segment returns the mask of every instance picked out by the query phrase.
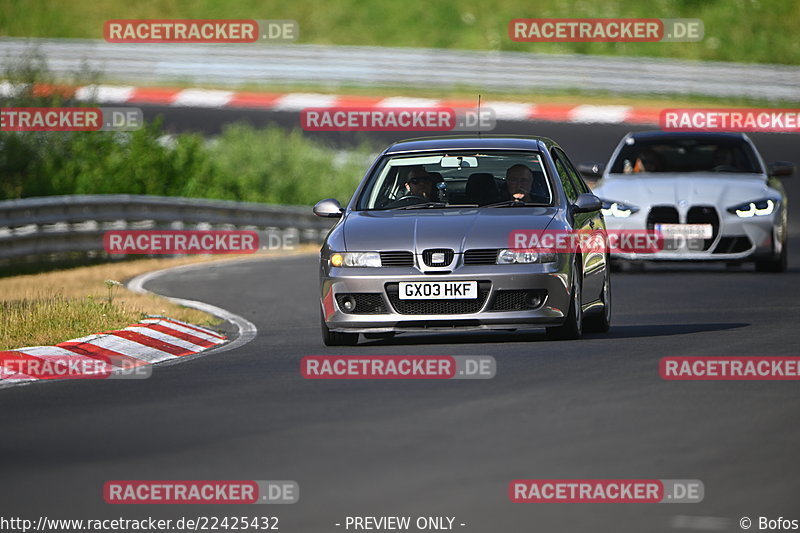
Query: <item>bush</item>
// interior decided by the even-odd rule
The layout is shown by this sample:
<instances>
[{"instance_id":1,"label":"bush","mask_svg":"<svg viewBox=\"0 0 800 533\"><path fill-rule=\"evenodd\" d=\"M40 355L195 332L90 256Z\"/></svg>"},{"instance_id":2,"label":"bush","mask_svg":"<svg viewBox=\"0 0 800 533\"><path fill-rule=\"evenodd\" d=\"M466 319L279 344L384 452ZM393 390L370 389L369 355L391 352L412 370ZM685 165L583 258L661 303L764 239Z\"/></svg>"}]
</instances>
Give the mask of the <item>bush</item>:
<instances>
[{"instance_id":1,"label":"bush","mask_svg":"<svg viewBox=\"0 0 800 533\"><path fill-rule=\"evenodd\" d=\"M197 134L179 134L166 143L161 120L156 120L133 132L0 132L0 199L77 194L134 194L189 197L286 204L311 204L324 197L335 197L343 201L349 198L367 166L371 150L365 145L351 153L341 153L304 137L299 130L288 132L274 125L260 131L242 123L226 127L220 137L209 142ZM43 64L29 57L26 63L14 66L6 72L8 80L22 88L19 92L2 102L3 107L59 106L65 104L64 98L56 91L44 96L33 91L36 84L52 82ZM71 107L82 104L67 102Z\"/></svg>"}]
</instances>

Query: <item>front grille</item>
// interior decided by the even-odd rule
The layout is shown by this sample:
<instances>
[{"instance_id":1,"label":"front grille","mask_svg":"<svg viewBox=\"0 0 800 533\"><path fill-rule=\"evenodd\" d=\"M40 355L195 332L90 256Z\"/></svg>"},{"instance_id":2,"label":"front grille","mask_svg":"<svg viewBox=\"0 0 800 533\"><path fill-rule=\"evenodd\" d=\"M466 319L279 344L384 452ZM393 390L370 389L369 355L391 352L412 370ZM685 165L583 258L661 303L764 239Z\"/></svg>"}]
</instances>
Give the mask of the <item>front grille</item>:
<instances>
[{"instance_id":1,"label":"front grille","mask_svg":"<svg viewBox=\"0 0 800 533\"><path fill-rule=\"evenodd\" d=\"M713 252L713 253L717 254L738 253L747 251L752 247L752 243L747 236L737 236L733 237L722 237Z\"/></svg>"},{"instance_id":2,"label":"front grille","mask_svg":"<svg viewBox=\"0 0 800 533\"><path fill-rule=\"evenodd\" d=\"M399 295L399 283L386 283L385 288L389 300L396 313L410 315L466 314L479 312L484 306L491 288L491 281L478 281L478 299L416 300L400 300Z\"/></svg>"},{"instance_id":3,"label":"front grille","mask_svg":"<svg viewBox=\"0 0 800 533\"><path fill-rule=\"evenodd\" d=\"M497 292L490 308L491 311L517 311L534 309L541 306L547 294L546 290L524 290L502 290ZM540 302L538 306L528 306L531 301L533 297L540 297Z\"/></svg>"},{"instance_id":4,"label":"front grille","mask_svg":"<svg viewBox=\"0 0 800 533\"><path fill-rule=\"evenodd\" d=\"M346 293L336 295L336 299L340 309L344 312L350 314L384 314L388 313L381 293ZM355 302L355 308L349 311L344 310L343 302L348 297L352 297Z\"/></svg>"},{"instance_id":5,"label":"front grille","mask_svg":"<svg viewBox=\"0 0 800 533\"><path fill-rule=\"evenodd\" d=\"M647 228L653 230L656 223L662 223L675 224L679 223L679 215L677 210L674 206L660 205L658 206L653 206L651 209L647 219Z\"/></svg>"},{"instance_id":6,"label":"front grille","mask_svg":"<svg viewBox=\"0 0 800 533\"><path fill-rule=\"evenodd\" d=\"M388 251L386 252L380 252L381 264L383 266L414 266L413 253L408 251Z\"/></svg>"},{"instance_id":7,"label":"front grille","mask_svg":"<svg viewBox=\"0 0 800 533\"><path fill-rule=\"evenodd\" d=\"M497 249L473 249L465 251L464 255L464 265L485 265L496 264L497 257L499 250Z\"/></svg>"},{"instance_id":8,"label":"front grille","mask_svg":"<svg viewBox=\"0 0 800 533\"><path fill-rule=\"evenodd\" d=\"M708 250L716 238L719 230L719 219L716 210L713 206L692 206L687 213L687 224L711 224L712 228L712 237L709 239L704 239L703 242L702 250Z\"/></svg>"},{"instance_id":9,"label":"front grille","mask_svg":"<svg viewBox=\"0 0 800 533\"><path fill-rule=\"evenodd\" d=\"M452 263L454 256L454 251L451 249L425 249L422 254L424 264L429 267L444 267L448 266Z\"/></svg>"},{"instance_id":10,"label":"front grille","mask_svg":"<svg viewBox=\"0 0 800 533\"><path fill-rule=\"evenodd\" d=\"M680 221L678 211L674 206L664 205L652 206L646 222L648 230L654 230L656 224L678 224ZM679 244L677 239L673 239L663 238L663 249L668 251L672 250L676 250Z\"/></svg>"}]
</instances>

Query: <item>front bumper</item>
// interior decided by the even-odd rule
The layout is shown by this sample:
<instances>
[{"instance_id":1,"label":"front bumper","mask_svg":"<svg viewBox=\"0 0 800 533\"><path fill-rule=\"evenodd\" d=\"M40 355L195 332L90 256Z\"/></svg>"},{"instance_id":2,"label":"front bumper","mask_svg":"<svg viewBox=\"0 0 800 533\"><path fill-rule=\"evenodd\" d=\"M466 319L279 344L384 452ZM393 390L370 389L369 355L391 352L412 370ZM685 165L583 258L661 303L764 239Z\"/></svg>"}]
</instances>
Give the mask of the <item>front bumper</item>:
<instances>
[{"instance_id":1,"label":"front bumper","mask_svg":"<svg viewBox=\"0 0 800 533\"><path fill-rule=\"evenodd\" d=\"M682 243L675 249L661 251L653 253L620 253L611 251L611 259L635 261L747 261L774 256L777 246L781 246L780 225L776 226L779 214L776 210L772 215L760 217L743 218L727 213L720 213L720 226L711 244L704 250L686 242ZM608 230L636 230L640 231L646 227L645 217L640 215L620 220L612 217L605 217Z\"/></svg>"},{"instance_id":2,"label":"front bumper","mask_svg":"<svg viewBox=\"0 0 800 533\"><path fill-rule=\"evenodd\" d=\"M445 275L424 274L414 267L346 268L330 267L324 258L321 263L321 304L327 327L333 331L366 333L466 329L508 329L541 325L557 325L563 323L570 304L569 263L561 260L547 264L462 266ZM447 301L437 306L437 313L413 313L413 304L400 311L396 299L389 296L393 285L403 281L421 282L438 281L477 281L482 289L486 290L485 298L475 312L449 312ZM537 308L519 310L494 310L500 291L539 291L546 296ZM358 312L345 312L337 300L337 294L380 294L385 312L363 314ZM463 305L454 303L453 310L464 310Z\"/></svg>"}]
</instances>

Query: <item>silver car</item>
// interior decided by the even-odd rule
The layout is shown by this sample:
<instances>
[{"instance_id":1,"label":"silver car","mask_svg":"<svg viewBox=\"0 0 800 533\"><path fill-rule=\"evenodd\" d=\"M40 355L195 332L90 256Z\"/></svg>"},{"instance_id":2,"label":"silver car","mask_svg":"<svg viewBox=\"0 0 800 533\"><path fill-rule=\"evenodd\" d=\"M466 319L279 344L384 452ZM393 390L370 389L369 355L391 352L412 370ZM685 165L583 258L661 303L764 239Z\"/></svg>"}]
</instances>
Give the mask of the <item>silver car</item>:
<instances>
[{"instance_id":1,"label":"silver car","mask_svg":"<svg viewBox=\"0 0 800 533\"><path fill-rule=\"evenodd\" d=\"M652 253L614 253L611 258L629 261L701 261L754 262L758 271L783 272L787 267L788 204L786 194L778 177L793 175L794 165L785 161L765 165L750 139L743 133L643 132L626 135L615 150L593 192L604 201L603 212L609 230L655 230L664 237L663 249ZM581 165L581 171L587 176L601 173L600 165Z\"/></svg>"},{"instance_id":2,"label":"silver car","mask_svg":"<svg viewBox=\"0 0 800 533\"><path fill-rule=\"evenodd\" d=\"M368 338L390 337L399 332L474 329L509 329L545 327L550 339L577 339L584 329L608 331L611 312L610 270L607 253L550 253L514 247L508 236L519 230L542 230L568 232L582 229L604 231L600 201L590 191L561 148L548 138L480 136L415 139L393 144L377 157L345 209L334 199L323 200L313 208L317 216L340 218L324 240L320 255L321 327L325 345L355 345L362 333Z\"/></svg>"}]
</instances>

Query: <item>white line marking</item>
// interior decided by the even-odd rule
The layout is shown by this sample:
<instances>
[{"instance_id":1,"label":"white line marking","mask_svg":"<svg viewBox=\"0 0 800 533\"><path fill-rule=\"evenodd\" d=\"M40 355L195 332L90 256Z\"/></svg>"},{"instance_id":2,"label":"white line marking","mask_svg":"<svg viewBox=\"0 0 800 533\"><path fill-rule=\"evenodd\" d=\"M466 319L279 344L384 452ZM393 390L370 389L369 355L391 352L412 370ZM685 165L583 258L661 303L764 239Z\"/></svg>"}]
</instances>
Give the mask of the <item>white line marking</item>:
<instances>
[{"instance_id":1,"label":"white line marking","mask_svg":"<svg viewBox=\"0 0 800 533\"><path fill-rule=\"evenodd\" d=\"M133 86L118 86L96 85L91 85L78 88L75 94L76 99L83 101L92 100L102 103L125 103L129 101L135 89Z\"/></svg>"},{"instance_id":2,"label":"white line marking","mask_svg":"<svg viewBox=\"0 0 800 533\"><path fill-rule=\"evenodd\" d=\"M435 107L439 104L439 100L424 98L398 97L390 97L382 100L377 103L377 107L384 108L390 107L391 108L401 107L410 108L418 108Z\"/></svg>"},{"instance_id":3,"label":"white line marking","mask_svg":"<svg viewBox=\"0 0 800 533\"><path fill-rule=\"evenodd\" d=\"M229 91L193 89L186 89L177 94L171 105L176 106L209 107L213 108L227 106L233 98L235 92Z\"/></svg>"},{"instance_id":4,"label":"white line marking","mask_svg":"<svg viewBox=\"0 0 800 533\"><path fill-rule=\"evenodd\" d=\"M631 106L615 106L611 105L607 106L583 105L573 108L569 113L569 120L573 122L586 123L621 123L625 121L632 110Z\"/></svg>"},{"instance_id":5,"label":"white line marking","mask_svg":"<svg viewBox=\"0 0 800 533\"><path fill-rule=\"evenodd\" d=\"M310 93L289 93L282 97L277 99L272 109L283 111L301 111L306 108L313 107L333 107L339 96L333 95Z\"/></svg>"},{"instance_id":6,"label":"white line marking","mask_svg":"<svg viewBox=\"0 0 800 533\"><path fill-rule=\"evenodd\" d=\"M494 102L490 103L482 103L482 108L490 109L494 111L496 119L501 120L520 120L518 121L530 120L531 115L535 109L535 105L521 103L507 102Z\"/></svg>"},{"instance_id":7,"label":"white line marking","mask_svg":"<svg viewBox=\"0 0 800 533\"><path fill-rule=\"evenodd\" d=\"M202 302L158 295L175 303L206 312L234 324L239 332L236 339L222 346L208 349L202 352L177 358L175 361L162 363L162 365L173 364L206 355L219 353L237 348L251 342L256 336L258 330L253 323L242 317L222 308ZM130 280L126 285L129 290L142 294L152 293L144 288L145 284L163 275L174 272L182 272L215 266L215 263L199 263L201 264L186 265L164 269L140 275ZM239 261L228 261L224 264L233 263ZM246 261L250 259L242 259Z\"/></svg>"}]
</instances>

